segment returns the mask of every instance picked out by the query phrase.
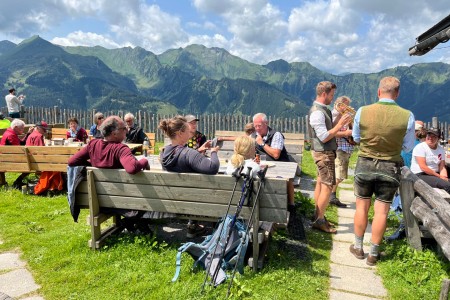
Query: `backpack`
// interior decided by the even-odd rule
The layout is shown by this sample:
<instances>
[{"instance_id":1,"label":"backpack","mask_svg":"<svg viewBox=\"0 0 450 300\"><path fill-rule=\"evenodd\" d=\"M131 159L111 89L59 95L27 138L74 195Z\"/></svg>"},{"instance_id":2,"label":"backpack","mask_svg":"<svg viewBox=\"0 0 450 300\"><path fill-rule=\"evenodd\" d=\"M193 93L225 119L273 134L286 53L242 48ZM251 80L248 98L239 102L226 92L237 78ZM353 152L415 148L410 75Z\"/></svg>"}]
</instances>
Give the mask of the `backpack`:
<instances>
[{"instance_id":1,"label":"backpack","mask_svg":"<svg viewBox=\"0 0 450 300\"><path fill-rule=\"evenodd\" d=\"M178 279L181 267L181 254L185 252L189 253L195 261L193 265L192 269L201 268L205 270L209 267L209 276L213 277L216 267L220 261L223 246L226 242L227 234L232 222L233 216L229 215L221 220L214 233L210 235L201 243L188 242L182 245L178 250L176 257L176 270L172 282L174 282ZM221 265L218 271L214 286L218 285L225 281L227 277L225 271L233 269L237 263L236 269L243 275L244 259L248 244L248 236L246 236L246 226L241 220L236 220L231 232L229 241L227 245ZM221 230L224 225L227 230ZM216 246L220 234L219 244ZM211 267L208 266L212 260ZM215 254L213 250L216 249ZM238 256L240 250L240 255Z\"/></svg>"}]
</instances>

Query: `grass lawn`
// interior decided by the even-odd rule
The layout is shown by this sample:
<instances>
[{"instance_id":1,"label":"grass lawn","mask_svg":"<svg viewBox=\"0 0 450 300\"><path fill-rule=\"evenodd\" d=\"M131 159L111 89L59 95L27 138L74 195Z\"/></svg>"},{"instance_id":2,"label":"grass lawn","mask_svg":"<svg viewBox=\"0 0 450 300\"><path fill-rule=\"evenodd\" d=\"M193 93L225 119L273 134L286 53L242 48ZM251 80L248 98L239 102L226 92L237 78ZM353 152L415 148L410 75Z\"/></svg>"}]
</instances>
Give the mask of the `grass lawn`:
<instances>
[{"instance_id":1,"label":"grass lawn","mask_svg":"<svg viewBox=\"0 0 450 300\"><path fill-rule=\"evenodd\" d=\"M191 268L193 261L188 254L183 254L181 275L176 283L171 282L175 269L175 261L177 249L181 245L172 241L159 239L154 236L124 234L108 239L108 243L99 251L91 251L86 244L90 237L90 227L86 224L87 210L82 210L78 223L73 222L65 196L45 197L25 195L16 190L0 189L0 236L4 243L0 245L0 252L11 251L20 251L22 259L26 260L36 281L42 288L38 291L46 300L53 299L209 299L226 298L227 283L214 289L208 286L202 295L200 291L205 272L192 273ZM284 230L278 230L270 243L267 263L259 273L253 273L247 266L243 276L237 276L233 285L231 299L324 299L328 298L329 274L329 258L331 247L331 236L314 231L307 231L308 245L287 241ZM301 210L306 213L310 213L314 207L310 200L297 194L296 198L303 203ZM7 181L11 184L18 174L7 173Z\"/></svg>"},{"instance_id":2,"label":"grass lawn","mask_svg":"<svg viewBox=\"0 0 450 300\"><path fill-rule=\"evenodd\" d=\"M42 287L39 292L46 299L208 299L225 298L227 285L222 285L215 289L207 287L205 293L199 294L205 272L194 273L190 270L193 261L188 254L183 254L181 275L176 283L171 282L175 269L175 257L179 243L150 236L124 234L109 239L107 244L99 252L88 249L87 242L90 237L90 227L86 224L87 210L83 210L77 224L72 220L65 196L43 197L22 194L18 191L1 189L0 194L0 236L4 243L0 245L0 252L19 251L27 262L36 282ZM247 267L243 276L237 276L232 291L232 299L328 299L330 253L332 243L331 236L315 231L307 231L307 247L287 241L284 230L280 230L274 234L270 245L267 262L261 272L254 273ZM404 239L383 247L389 255L378 264L378 270L389 293L389 299L438 299L442 279L450 277L450 265L429 248L421 253L410 249ZM296 200L302 203L300 210L308 217L312 214L314 207L313 201L297 193ZM315 168L309 151L305 151L302 169L305 174L315 177ZM332 221L337 222L336 208L330 207L326 216ZM389 222L391 233L399 222L394 219ZM11 184L17 174L7 174L7 180Z\"/></svg>"}]
</instances>

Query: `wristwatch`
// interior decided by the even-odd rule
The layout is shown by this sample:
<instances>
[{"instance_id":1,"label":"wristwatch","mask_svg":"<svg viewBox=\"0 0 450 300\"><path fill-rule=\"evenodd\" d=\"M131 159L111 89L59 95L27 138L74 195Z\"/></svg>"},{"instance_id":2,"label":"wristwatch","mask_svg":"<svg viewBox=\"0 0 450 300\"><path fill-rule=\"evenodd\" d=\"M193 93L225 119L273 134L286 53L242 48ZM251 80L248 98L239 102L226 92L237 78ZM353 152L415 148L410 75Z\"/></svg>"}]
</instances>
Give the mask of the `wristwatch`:
<instances>
[{"instance_id":1,"label":"wristwatch","mask_svg":"<svg viewBox=\"0 0 450 300\"><path fill-rule=\"evenodd\" d=\"M258 145L262 148L265 148L263 147L267 144L263 142L263 143Z\"/></svg>"}]
</instances>

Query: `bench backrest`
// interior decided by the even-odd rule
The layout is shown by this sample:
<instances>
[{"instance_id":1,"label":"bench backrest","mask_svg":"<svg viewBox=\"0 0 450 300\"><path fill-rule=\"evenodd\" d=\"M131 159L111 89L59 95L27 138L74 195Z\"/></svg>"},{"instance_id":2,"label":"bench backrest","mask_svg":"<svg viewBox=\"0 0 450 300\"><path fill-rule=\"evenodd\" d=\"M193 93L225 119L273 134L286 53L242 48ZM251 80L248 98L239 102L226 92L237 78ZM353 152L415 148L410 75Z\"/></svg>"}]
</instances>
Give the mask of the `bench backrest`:
<instances>
[{"instance_id":1,"label":"bench backrest","mask_svg":"<svg viewBox=\"0 0 450 300\"><path fill-rule=\"evenodd\" d=\"M62 138L66 139L66 135L69 129L67 128L52 128L51 131L51 138Z\"/></svg>"},{"instance_id":2,"label":"bench backrest","mask_svg":"<svg viewBox=\"0 0 450 300\"><path fill-rule=\"evenodd\" d=\"M25 172L48 171L55 171L66 172L67 170L68 159L74 154L79 151L81 147L49 146L0 146L0 172Z\"/></svg>"},{"instance_id":3,"label":"bench backrest","mask_svg":"<svg viewBox=\"0 0 450 300\"><path fill-rule=\"evenodd\" d=\"M76 204L85 207L89 205L89 185L91 189L91 197L98 199L99 207L111 207L138 210L156 211L187 215L205 216L218 218L225 214L235 181L233 177L225 175L209 175L190 173L176 173L152 170L140 172L134 175L128 174L125 170L113 169L99 169L88 166L88 179L80 184L76 191ZM287 183L285 179L267 178L259 199L259 213L261 221L285 223L287 218ZM234 215L236 204L241 196L241 183L238 183L233 199L233 208L229 211ZM243 207L241 216L249 218L251 207ZM259 185L255 183L255 189Z\"/></svg>"},{"instance_id":4,"label":"bench backrest","mask_svg":"<svg viewBox=\"0 0 450 300\"><path fill-rule=\"evenodd\" d=\"M155 133L151 132L147 132L145 133L147 137L149 140L151 148L149 151L150 154L154 154L156 140L156 136Z\"/></svg>"}]
</instances>

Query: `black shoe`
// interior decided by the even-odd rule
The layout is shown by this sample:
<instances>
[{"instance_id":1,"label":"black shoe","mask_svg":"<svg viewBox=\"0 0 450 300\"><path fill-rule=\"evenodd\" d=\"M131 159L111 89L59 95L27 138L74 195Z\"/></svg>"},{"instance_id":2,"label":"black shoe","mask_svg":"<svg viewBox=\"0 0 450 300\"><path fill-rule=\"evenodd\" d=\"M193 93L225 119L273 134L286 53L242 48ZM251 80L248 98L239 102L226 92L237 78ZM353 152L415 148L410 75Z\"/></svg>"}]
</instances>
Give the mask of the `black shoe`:
<instances>
[{"instance_id":1,"label":"black shoe","mask_svg":"<svg viewBox=\"0 0 450 300\"><path fill-rule=\"evenodd\" d=\"M405 226L403 222L401 222L399 226L395 232L391 235L385 238L386 241L389 242L396 240L402 239L406 237L406 231Z\"/></svg>"},{"instance_id":2,"label":"black shoe","mask_svg":"<svg viewBox=\"0 0 450 300\"><path fill-rule=\"evenodd\" d=\"M335 198L331 199L329 203L338 207L342 208L346 208L347 206L348 205L341 202L340 201L336 196Z\"/></svg>"},{"instance_id":3,"label":"black shoe","mask_svg":"<svg viewBox=\"0 0 450 300\"><path fill-rule=\"evenodd\" d=\"M201 235L205 232L206 228L202 225L195 223L193 224L188 224L187 226L187 230L186 237L189 238L194 238Z\"/></svg>"},{"instance_id":4,"label":"black shoe","mask_svg":"<svg viewBox=\"0 0 450 300\"><path fill-rule=\"evenodd\" d=\"M22 190L22 186L25 185L21 182L14 182L12 186L12 188L19 190Z\"/></svg>"}]
</instances>

